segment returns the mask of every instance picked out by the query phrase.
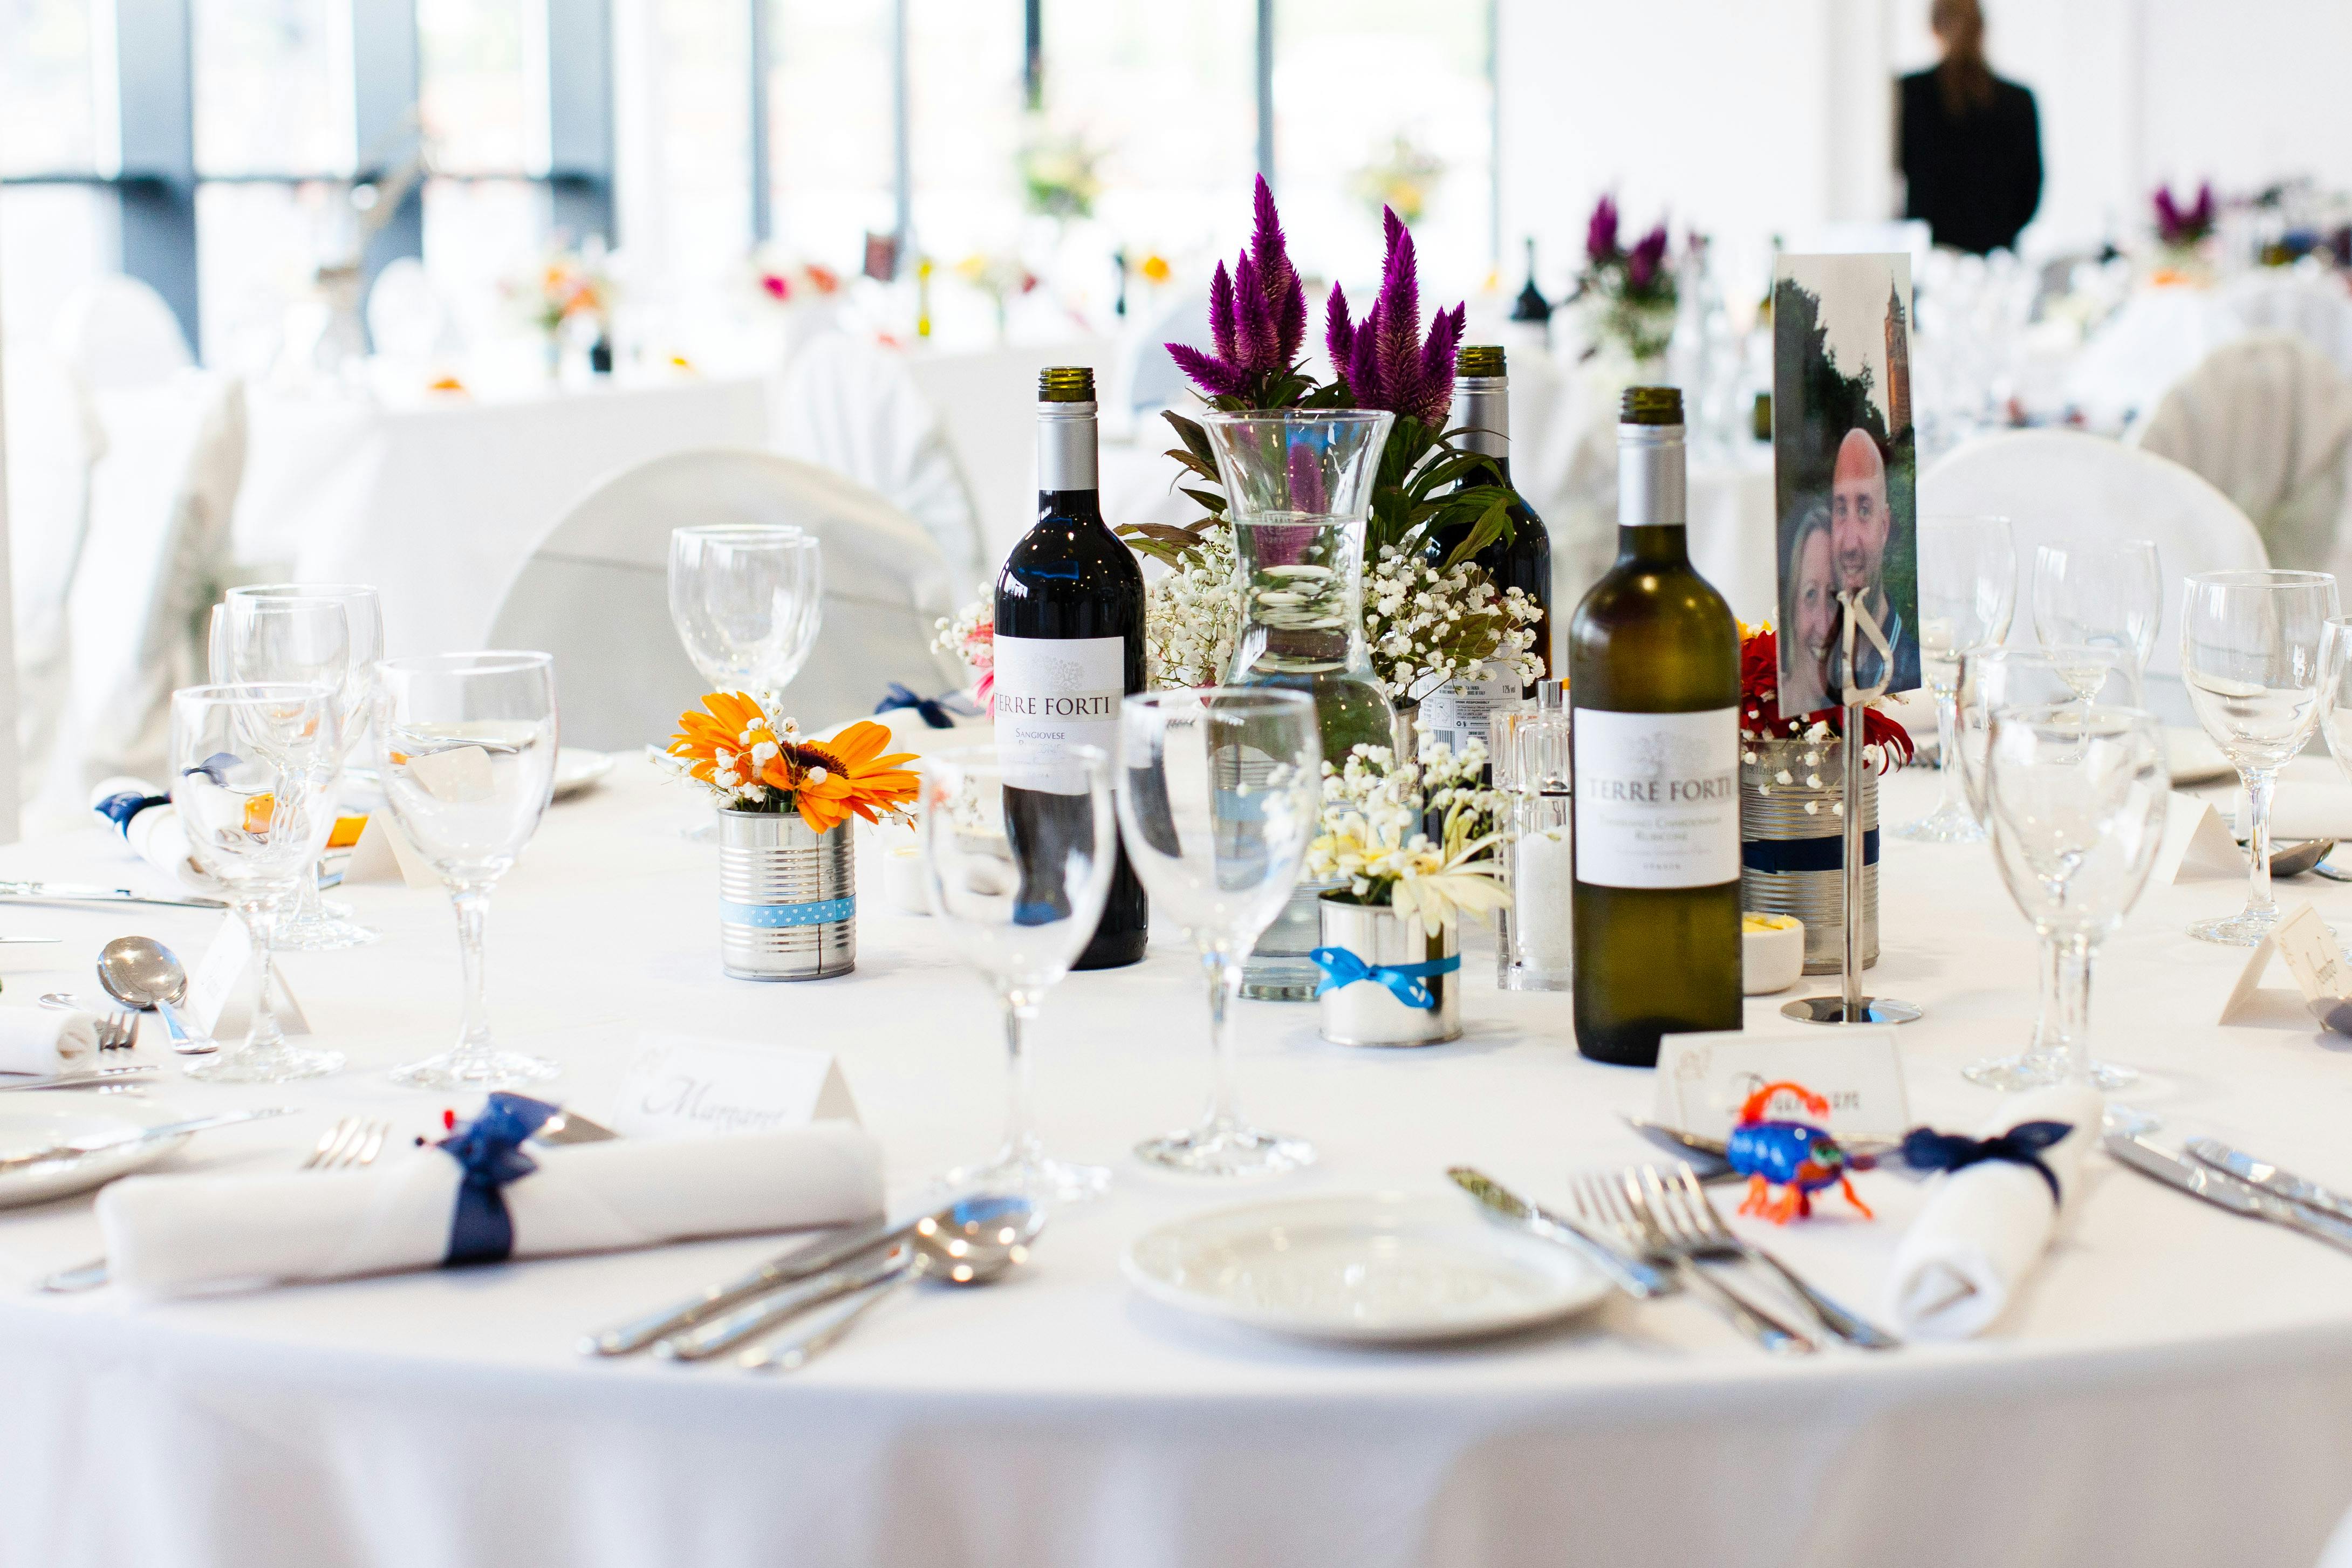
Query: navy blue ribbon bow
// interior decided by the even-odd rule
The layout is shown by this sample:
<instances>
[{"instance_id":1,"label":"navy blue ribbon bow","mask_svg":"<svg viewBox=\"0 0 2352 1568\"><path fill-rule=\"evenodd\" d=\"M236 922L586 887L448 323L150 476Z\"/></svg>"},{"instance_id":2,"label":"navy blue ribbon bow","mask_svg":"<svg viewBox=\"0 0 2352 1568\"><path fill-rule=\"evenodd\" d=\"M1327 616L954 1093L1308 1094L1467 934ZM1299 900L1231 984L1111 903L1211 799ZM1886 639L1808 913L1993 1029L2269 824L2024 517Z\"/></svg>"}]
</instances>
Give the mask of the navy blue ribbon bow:
<instances>
[{"instance_id":1,"label":"navy blue ribbon bow","mask_svg":"<svg viewBox=\"0 0 2352 1568\"><path fill-rule=\"evenodd\" d=\"M1423 980L1459 970L1461 964L1459 954L1430 962L1391 966L1369 965L1350 949L1318 946L1309 955L1324 973L1314 993L1318 998L1327 992L1368 979L1384 986L1402 1005L1423 1010L1434 1010L1439 1002Z\"/></svg>"},{"instance_id":2,"label":"navy blue ribbon bow","mask_svg":"<svg viewBox=\"0 0 2352 1568\"><path fill-rule=\"evenodd\" d=\"M519 1146L560 1111L558 1106L515 1093L493 1092L480 1115L460 1125L436 1145L456 1159L462 1169L444 1266L503 1260L512 1254L513 1227L502 1193L503 1186L538 1169L537 1164Z\"/></svg>"},{"instance_id":3,"label":"navy blue ribbon bow","mask_svg":"<svg viewBox=\"0 0 2352 1568\"><path fill-rule=\"evenodd\" d=\"M2038 1173L2048 1185L2054 1203L2062 1201L2059 1179L2041 1157L2042 1152L2057 1144L2073 1130L2073 1124L2051 1120L2024 1123L1994 1138L1979 1139L1937 1132L1925 1126L1914 1129L1905 1137L1900 1153L1906 1166L1923 1171L1957 1171L1978 1163L1995 1160L2028 1166Z\"/></svg>"},{"instance_id":4,"label":"navy blue ribbon bow","mask_svg":"<svg viewBox=\"0 0 2352 1568\"><path fill-rule=\"evenodd\" d=\"M954 720L938 700L920 696L901 683L891 682L887 689L888 694L873 711L878 716L897 709L914 708L929 727L942 729L954 727Z\"/></svg>"}]
</instances>

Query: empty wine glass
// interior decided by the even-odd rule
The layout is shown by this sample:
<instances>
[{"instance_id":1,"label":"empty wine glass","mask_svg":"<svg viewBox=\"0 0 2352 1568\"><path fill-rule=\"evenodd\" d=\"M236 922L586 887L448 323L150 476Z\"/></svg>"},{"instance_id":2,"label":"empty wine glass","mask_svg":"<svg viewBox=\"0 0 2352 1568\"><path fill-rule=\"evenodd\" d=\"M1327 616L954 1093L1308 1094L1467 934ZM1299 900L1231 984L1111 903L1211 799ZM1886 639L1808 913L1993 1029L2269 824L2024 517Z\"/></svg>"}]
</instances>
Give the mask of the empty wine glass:
<instances>
[{"instance_id":1,"label":"empty wine glass","mask_svg":"<svg viewBox=\"0 0 2352 1568\"><path fill-rule=\"evenodd\" d=\"M412 843L442 877L456 912L464 972L464 1017L457 1044L449 1051L394 1070L394 1080L414 1086L481 1089L541 1081L560 1071L551 1061L494 1049L487 1011L483 940L489 892L530 839L551 799L559 736L551 656L537 652L485 652L398 658L379 664L374 711L382 756L381 779L387 807Z\"/></svg>"},{"instance_id":2,"label":"empty wine glass","mask_svg":"<svg viewBox=\"0 0 2352 1568\"><path fill-rule=\"evenodd\" d=\"M330 790L330 806L337 806L343 768L366 734L373 667L383 652L379 597L373 587L354 584L265 584L231 588L212 613L211 676L216 682L319 681L337 690L341 745ZM317 865L312 874L300 884L296 905L278 925L275 937L279 950L323 951L345 948L376 940L377 933L351 920L349 908L321 899ZM327 812L320 846L322 853L337 813ZM340 611L340 635L334 631L338 617L320 607Z\"/></svg>"},{"instance_id":3,"label":"empty wine glass","mask_svg":"<svg viewBox=\"0 0 2352 1568\"><path fill-rule=\"evenodd\" d=\"M1128 854L1156 910L1176 923L1195 944L1207 974L1214 1083L1206 1113L1195 1128L1145 1141L1135 1152L1147 1162L1193 1174L1235 1176L1269 1174L1305 1166L1314 1159L1313 1146L1302 1139L1256 1129L1240 1119L1233 1082L1233 1006L1240 991L1243 957L1289 897L1317 825L1322 760L1315 703L1303 692L1213 686L1129 696L1123 700L1118 813Z\"/></svg>"},{"instance_id":4,"label":"empty wine glass","mask_svg":"<svg viewBox=\"0 0 2352 1568\"><path fill-rule=\"evenodd\" d=\"M1956 754L1969 810L1980 824L1990 827L1985 762L1991 716L2003 707L2032 707L2082 700L2095 706L2137 708L2142 703L2142 684L2126 650L2061 645L2048 648L1986 647L1963 654L1957 699ZM2067 1045L2066 1019L2075 1011L2065 993L2068 977L2054 937L2041 942L2036 1019L2027 1051L2021 1053L1980 1061L1962 1070L1970 1082L2008 1091L2053 1082L2061 1075Z\"/></svg>"},{"instance_id":5,"label":"empty wine glass","mask_svg":"<svg viewBox=\"0 0 2352 1568\"><path fill-rule=\"evenodd\" d=\"M2158 546L2146 539L2041 545L2036 551L2032 603L2036 636L2044 645L2088 645L2128 651L2137 674L2144 674L2160 625L2163 598Z\"/></svg>"},{"instance_id":6,"label":"empty wine glass","mask_svg":"<svg viewBox=\"0 0 2352 1568\"><path fill-rule=\"evenodd\" d=\"M920 759L920 834L924 871L934 911L961 957L993 983L1002 1002L1011 1080L1007 1136L998 1155L986 1165L957 1170L945 1178L951 1186L1069 1202L1100 1193L1110 1178L1103 1167L1074 1166L1047 1157L1034 1126L1032 1060L1024 1039L1045 993L1059 983L1091 938L1107 898L1118 846L1108 756L1097 747L1070 745L1046 759L991 747L961 747Z\"/></svg>"},{"instance_id":7,"label":"empty wine glass","mask_svg":"<svg viewBox=\"0 0 2352 1568\"><path fill-rule=\"evenodd\" d=\"M2000 644L2008 634L2014 608L2017 566L2009 520L1999 517L1930 517L1921 518L1918 528L1918 601L1923 674L1933 694L1937 715L1940 799L1932 813L1890 830L1897 838L1958 843L1983 839L1985 831L1966 805L1955 756L1957 701L1960 658L1976 648Z\"/></svg>"},{"instance_id":8,"label":"empty wine glass","mask_svg":"<svg viewBox=\"0 0 2352 1568\"><path fill-rule=\"evenodd\" d=\"M257 988L247 1038L238 1049L200 1060L186 1069L191 1077L227 1082L276 1082L332 1072L344 1063L341 1053L289 1044L274 1010L272 928L313 863L320 819L332 817L328 785L339 759L338 703L333 690L320 684L215 684L173 694L170 747L173 800L196 861L222 884L248 934Z\"/></svg>"},{"instance_id":9,"label":"empty wine glass","mask_svg":"<svg viewBox=\"0 0 2352 1568\"><path fill-rule=\"evenodd\" d=\"M2144 890L2157 858L2168 815L2169 779L2159 721L2147 711L2071 702L2053 706L1999 708L1991 718L1987 758L1988 796L1996 862L2013 899L2044 942L2056 944L2066 976L2066 1051L2040 1082L2068 1081L2114 1088L2134 1080L2137 1073L2093 1061L2087 1048L2092 965L2097 945L2119 925Z\"/></svg>"},{"instance_id":10,"label":"empty wine glass","mask_svg":"<svg viewBox=\"0 0 2352 1568\"><path fill-rule=\"evenodd\" d=\"M711 689L732 693L782 692L803 665L820 631L823 607L822 552L817 538L786 525L730 523L681 527L672 531L667 579L670 616L689 659ZM716 837L715 822L707 821L688 831L687 836L701 842Z\"/></svg>"},{"instance_id":11,"label":"empty wine glass","mask_svg":"<svg viewBox=\"0 0 2352 1568\"><path fill-rule=\"evenodd\" d=\"M2254 570L2203 573L2188 580L2184 596L2181 668L2190 702L2201 727L2238 770L2248 803L2247 821L2237 825L2249 836L2249 896L2243 912L2193 924L2189 933L2203 940L2238 946L2256 946L2276 923L2279 912L2271 892L2269 866L2270 812L2277 769L2308 743L2320 719L2322 689L2321 646L2325 623L2339 613L2335 577L2315 571Z\"/></svg>"}]
</instances>

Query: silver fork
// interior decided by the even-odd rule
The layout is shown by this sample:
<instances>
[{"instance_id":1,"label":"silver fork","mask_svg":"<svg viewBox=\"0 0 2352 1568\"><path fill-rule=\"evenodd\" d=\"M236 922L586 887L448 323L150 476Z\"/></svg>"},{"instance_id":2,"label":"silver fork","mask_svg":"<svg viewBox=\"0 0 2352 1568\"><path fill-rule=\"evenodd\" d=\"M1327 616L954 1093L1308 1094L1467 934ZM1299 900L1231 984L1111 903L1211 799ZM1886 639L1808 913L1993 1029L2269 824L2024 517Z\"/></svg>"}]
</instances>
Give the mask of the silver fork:
<instances>
[{"instance_id":1,"label":"silver fork","mask_svg":"<svg viewBox=\"0 0 2352 1568\"><path fill-rule=\"evenodd\" d=\"M346 1117L339 1119L322 1134L308 1157L301 1161L297 1169L320 1171L362 1167L372 1164L382 1151L391 1131L388 1120ZM101 1258L81 1266L50 1274L40 1281L40 1290L55 1292L75 1292L97 1288L109 1282L107 1261Z\"/></svg>"},{"instance_id":2,"label":"silver fork","mask_svg":"<svg viewBox=\"0 0 2352 1568\"><path fill-rule=\"evenodd\" d=\"M1643 1202L1638 1186L1628 1188L1614 1177L1594 1173L1576 1178L1570 1192L1580 1218L1612 1233L1623 1247L1654 1266L1670 1270L1692 1288L1733 1325L1767 1350L1783 1354L1806 1354L1816 1349L1811 1341L1742 1298L1673 1249Z\"/></svg>"},{"instance_id":3,"label":"silver fork","mask_svg":"<svg viewBox=\"0 0 2352 1568\"><path fill-rule=\"evenodd\" d=\"M1724 1223L1690 1166L1678 1165L1671 1180L1662 1179L1654 1167L1643 1166L1625 1173L1628 1185L1637 1183L1646 1197L1648 1207L1677 1253L1697 1262L1758 1262L1768 1266L1805 1304L1822 1327L1844 1343L1864 1349L1878 1350L1898 1348L1902 1342L1862 1319L1814 1288L1770 1253L1737 1235Z\"/></svg>"},{"instance_id":4,"label":"silver fork","mask_svg":"<svg viewBox=\"0 0 2352 1568\"><path fill-rule=\"evenodd\" d=\"M97 1043L100 1051L132 1049L137 1042L138 1022L136 1016L127 1011L115 1011L97 1016L96 1024Z\"/></svg>"}]
</instances>

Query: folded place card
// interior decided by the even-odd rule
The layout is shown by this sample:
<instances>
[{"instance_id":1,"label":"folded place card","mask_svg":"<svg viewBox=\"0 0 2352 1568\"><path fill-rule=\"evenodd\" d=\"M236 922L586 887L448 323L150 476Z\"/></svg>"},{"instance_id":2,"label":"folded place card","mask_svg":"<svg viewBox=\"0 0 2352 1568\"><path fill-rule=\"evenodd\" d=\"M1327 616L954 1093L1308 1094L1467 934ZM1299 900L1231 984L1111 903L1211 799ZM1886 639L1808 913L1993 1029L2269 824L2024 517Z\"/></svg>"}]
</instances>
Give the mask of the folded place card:
<instances>
[{"instance_id":1,"label":"folded place card","mask_svg":"<svg viewBox=\"0 0 2352 1568\"><path fill-rule=\"evenodd\" d=\"M2175 791L2169 798L2168 817L2155 873L2159 882L2188 883L2243 878L2247 873L2247 854L2233 838L2230 826L2210 800Z\"/></svg>"},{"instance_id":2,"label":"folded place card","mask_svg":"<svg viewBox=\"0 0 2352 1568\"><path fill-rule=\"evenodd\" d=\"M250 937L242 919L233 914L226 916L215 936L190 972L187 993L181 1009L195 1025L217 1039L242 1032L250 1025L253 956ZM285 954L279 953L272 966L272 986L276 1016L283 1031L289 1036L310 1033L308 1022L288 983Z\"/></svg>"},{"instance_id":3,"label":"folded place card","mask_svg":"<svg viewBox=\"0 0 2352 1568\"><path fill-rule=\"evenodd\" d=\"M830 1053L801 1047L745 1045L674 1035L647 1035L626 1070L610 1120L614 1130L630 1136L673 1136L777 1130L817 1120L859 1121L837 1060Z\"/></svg>"},{"instance_id":4,"label":"folded place card","mask_svg":"<svg viewBox=\"0 0 2352 1568\"><path fill-rule=\"evenodd\" d=\"M411 888L436 888L443 885L438 875L400 830L388 810L371 811L344 871L343 882L353 884L401 882Z\"/></svg>"},{"instance_id":5,"label":"folded place card","mask_svg":"<svg viewBox=\"0 0 2352 1568\"><path fill-rule=\"evenodd\" d=\"M1829 1100L1828 1129L1844 1135L1901 1136L1911 1125L1895 1033L1892 1028L1853 1027L1776 1035L1740 1030L1670 1034L1663 1038L1654 1081L1654 1119L1685 1132L1712 1138L1726 1137L1746 1100L1769 1083L1793 1082ZM1796 1108L1791 1097L1787 1106L1768 1106L1770 1114Z\"/></svg>"},{"instance_id":6,"label":"folded place card","mask_svg":"<svg viewBox=\"0 0 2352 1568\"><path fill-rule=\"evenodd\" d=\"M2224 1024L2302 1021L2282 994L2265 990L2261 984L2274 954L2284 961L2299 992L2303 1013L2346 1032L2352 1032L2352 971L2348 971L2335 935L2307 900L2288 910L2252 952L2218 1020Z\"/></svg>"}]
</instances>

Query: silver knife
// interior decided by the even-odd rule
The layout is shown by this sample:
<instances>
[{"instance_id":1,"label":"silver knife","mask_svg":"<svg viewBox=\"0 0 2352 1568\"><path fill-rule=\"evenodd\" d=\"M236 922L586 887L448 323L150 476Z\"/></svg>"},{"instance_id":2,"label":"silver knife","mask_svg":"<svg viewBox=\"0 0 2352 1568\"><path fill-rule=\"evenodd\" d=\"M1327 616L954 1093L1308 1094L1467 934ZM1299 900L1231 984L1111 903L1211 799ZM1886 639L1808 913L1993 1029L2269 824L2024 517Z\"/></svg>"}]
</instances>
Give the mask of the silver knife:
<instances>
[{"instance_id":1,"label":"silver knife","mask_svg":"<svg viewBox=\"0 0 2352 1568\"><path fill-rule=\"evenodd\" d=\"M223 901L199 898L174 898L143 895L127 888L109 888L96 885L20 881L0 882L0 898L39 904L120 903L225 911L229 906Z\"/></svg>"},{"instance_id":2,"label":"silver knife","mask_svg":"<svg viewBox=\"0 0 2352 1568\"><path fill-rule=\"evenodd\" d=\"M1495 1216L1510 1220L1528 1231L1570 1247L1628 1295L1645 1300L1671 1293L1677 1286L1665 1273L1643 1262L1622 1254L1573 1221L1549 1213L1471 1166L1450 1167L1448 1176Z\"/></svg>"},{"instance_id":3,"label":"silver knife","mask_svg":"<svg viewBox=\"0 0 2352 1568\"><path fill-rule=\"evenodd\" d=\"M149 1128L111 1137L58 1143L45 1149L0 1157L0 1170L19 1169L29 1166L78 1159L99 1154L184 1136L200 1131L293 1113L297 1107L282 1106L223 1113Z\"/></svg>"},{"instance_id":4,"label":"silver knife","mask_svg":"<svg viewBox=\"0 0 2352 1568\"><path fill-rule=\"evenodd\" d=\"M99 1068L67 1073L0 1082L0 1092L107 1088L116 1086L134 1086L151 1081L157 1069L153 1064L132 1064Z\"/></svg>"},{"instance_id":5,"label":"silver knife","mask_svg":"<svg viewBox=\"0 0 2352 1568\"><path fill-rule=\"evenodd\" d=\"M1721 1172L1728 1172L1727 1143L1633 1116L1620 1116L1626 1125L1661 1146L1674 1152L1696 1169L1703 1183L1722 1179ZM1879 1136L1837 1137L1837 1142L1852 1155L1881 1161L1901 1147L1900 1141Z\"/></svg>"},{"instance_id":6,"label":"silver knife","mask_svg":"<svg viewBox=\"0 0 2352 1568\"><path fill-rule=\"evenodd\" d=\"M2239 1150L2215 1138L2200 1137L2189 1141L2186 1151L2205 1164L2250 1183L2274 1196L2341 1220L2352 1223L2352 1202L2326 1188Z\"/></svg>"},{"instance_id":7,"label":"silver knife","mask_svg":"<svg viewBox=\"0 0 2352 1568\"><path fill-rule=\"evenodd\" d=\"M2352 1252L2352 1225L2300 1207L2225 1172L2169 1155L2137 1138L2121 1133L2106 1135L2104 1145L2111 1155L2146 1175L2242 1216L2264 1219Z\"/></svg>"},{"instance_id":8,"label":"silver knife","mask_svg":"<svg viewBox=\"0 0 2352 1568\"><path fill-rule=\"evenodd\" d=\"M881 1218L849 1228L829 1239L807 1243L774 1257L732 1281L711 1285L693 1297L630 1322L581 1339L578 1348L583 1354L624 1355L642 1350L659 1340L706 1321L771 1291L821 1273L876 1248L895 1244L912 1233L913 1222L897 1223Z\"/></svg>"}]
</instances>

